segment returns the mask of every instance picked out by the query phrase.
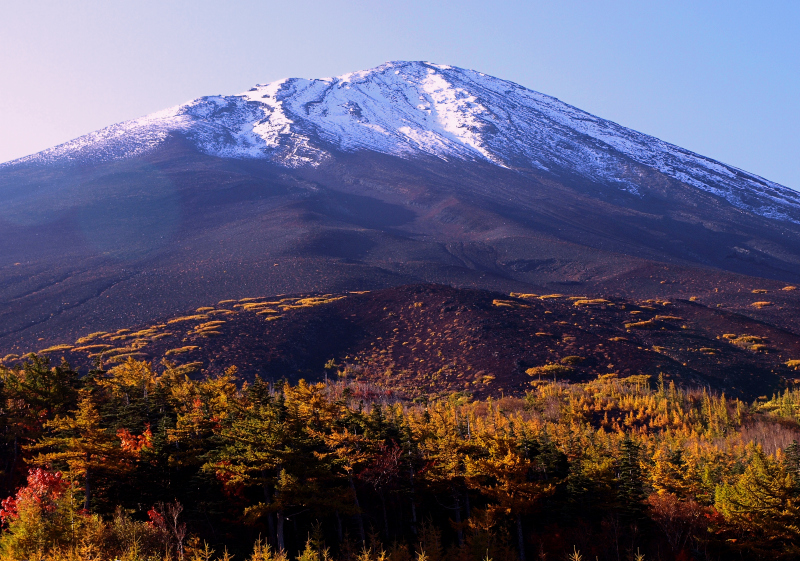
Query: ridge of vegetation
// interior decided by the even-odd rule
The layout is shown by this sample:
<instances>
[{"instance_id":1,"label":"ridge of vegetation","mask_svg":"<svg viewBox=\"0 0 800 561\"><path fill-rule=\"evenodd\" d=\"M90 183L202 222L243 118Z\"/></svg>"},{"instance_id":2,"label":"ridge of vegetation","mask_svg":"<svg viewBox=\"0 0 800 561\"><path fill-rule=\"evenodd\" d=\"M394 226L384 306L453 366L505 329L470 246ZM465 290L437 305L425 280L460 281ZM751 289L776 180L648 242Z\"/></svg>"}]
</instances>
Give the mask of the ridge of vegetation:
<instances>
[{"instance_id":1,"label":"ridge of vegetation","mask_svg":"<svg viewBox=\"0 0 800 561\"><path fill-rule=\"evenodd\" d=\"M165 358L191 375L220 374L234 364L243 380L252 381L255 376L296 382L301 378L316 381L339 375L404 393L413 399L464 391L477 397L524 391L529 385L531 368L540 376L573 381L587 381L612 372L624 377L637 374L660 375L683 386L703 386L748 400L794 384L798 377L795 361L800 360L800 336L769 324L688 301L642 300L557 295L504 294L434 285L415 285L370 292L242 298L202 307L154 324L107 332L96 332L38 351L56 361L63 358L80 369L89 369L97 360L106 369L132 358L158 363ZM0 360L7 367L19 366L27 356L10 354ZM569 357L579 357L568 364L562 362Z\"/></svg>"}]
</instances>

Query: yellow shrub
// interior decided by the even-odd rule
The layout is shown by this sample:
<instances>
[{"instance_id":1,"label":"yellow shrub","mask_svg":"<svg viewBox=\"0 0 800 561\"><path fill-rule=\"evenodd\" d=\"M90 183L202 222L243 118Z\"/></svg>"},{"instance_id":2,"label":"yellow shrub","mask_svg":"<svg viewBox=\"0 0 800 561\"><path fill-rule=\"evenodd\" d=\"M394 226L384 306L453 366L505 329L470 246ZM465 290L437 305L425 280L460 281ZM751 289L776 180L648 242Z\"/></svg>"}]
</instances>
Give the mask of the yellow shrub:
<instances>
[{"instance_id":1,"label":"yellow shrub","mask_svg":"<svg viewBox=\"0 0 800 561\"><path fill-rule=\"evenodd\" d=\"M654 329L658 327L658 322L653 320L647 320L643 321L628 323L624 324L626 329Z\"/></svg>"},{"instance_id":2,"label":"yellow shrub","mask_svg":"<svg viewBox=\"0 0 800 561\"><path fill-rule=\"evenodd\" d=\"M62 345L57 345L46 348L39 351L39 354L54 352L69 350L73 348L73 345L64 344L60 344Z\"/></svg>"},{"instance_id":3,"label":"yellow shrub","mask_svg":"<svg viewBox=\"0 0 800 561\"><path fill-rule=\"evenodd\" d=\"M199 346L185 346L178 348L172 349L165 352L165 356L169 356L173 355L187 353L199 349Z\"/></svg>"},{"instance_id":4,"label":"yellow shrub","mask_svg":"<svg viewBox=\"0 0 800 561\"><path fill-rule=\"evenodd\" d=\"M551 376L566 375L574 371L572 367L560 364L551 363L544 365L530 368L526 370L526 374L533 376Z\"/></svg>"},{"instance_id":5,"label":"yellow shrub","mask_svg":"<svg viewBox=\"0 0 800 561\"><path fill-rule=\"evenodd\" d=\"M80 338L76 341L76 345L79 345L87 343L97 338L109 334L103 331L98 331L100 332L95 332Z\"/></svg>"},{"instance_id":6,"label":"yellow shrub","mask_svg":"<svg viewBox=\"0 0 800 561\"><path fill-rule=\"evenodd\" d=\"M107 349L111 348L111 346L106 344L97 344L93 345L90 345L75 347L72 350L75 352L89 352Z\"/></svg>"},{"instance_id":7,"label":"yellow shrub","mask_svg":"<svg viewBox=\"0 0 800 561\"><path fill-rule=\"evenodd\" d=\"M169 320L166 324L173 324L186 321L196 321L200 320L209 319L209 316L204 314L196 314L198 315L184 316L180 317Z\"/></svg>"},{"instance_id":8,"label":"yellow shrub","mask_svg":"<svg viewBox=\"0 0 800 561\"><path fill-rule=\"evenodd\" d=\"M574 305L577 306L596 305L607 304L611 302L605 299L578 299L574 301Z\"/></svg>"},{"instance_id":9,"label":"yellow shrub","mask_svg":"<svg viewBox=\"0 0 800 561\"><path fill-rule=\"evenodd\" d=\"M582 363L586 360L584 357L578 356L568 356L561 359L560 362L565 365L573 365Z\"/></svg>"},{"instance_id":10,"label":"yellow shrub","mask_svg":"<svg viewBox=\"0 0 800 561\"><path fill-rule=\"evenodd\" d=\"M497 307L520 308L529 308L528 305L513 301L506 300L494 299L492 304Z\"/></svg>"}]
</instances>

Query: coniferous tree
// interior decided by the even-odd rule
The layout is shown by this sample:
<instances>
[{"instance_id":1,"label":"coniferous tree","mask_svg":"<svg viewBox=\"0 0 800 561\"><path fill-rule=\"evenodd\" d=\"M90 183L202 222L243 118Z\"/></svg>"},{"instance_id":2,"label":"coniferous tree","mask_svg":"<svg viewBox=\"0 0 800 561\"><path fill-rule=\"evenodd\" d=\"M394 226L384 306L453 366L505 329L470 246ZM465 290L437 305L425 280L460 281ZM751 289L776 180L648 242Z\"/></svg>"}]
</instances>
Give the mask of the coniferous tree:
<instances>
[{"instance_id":1,"label":"coniferous tree","mask_svg":"<svg viewBox=\"0 0 800 561\"><path fill-rule=\"evenodd\" d=\"M626 517L637 518L641 516L643 507L642 503L645 497L642 471L640 463L641 459L641 446L627 435L620 443L620 454L618 462L617 489L619 507Z\"/></svg>"}]
</instances>

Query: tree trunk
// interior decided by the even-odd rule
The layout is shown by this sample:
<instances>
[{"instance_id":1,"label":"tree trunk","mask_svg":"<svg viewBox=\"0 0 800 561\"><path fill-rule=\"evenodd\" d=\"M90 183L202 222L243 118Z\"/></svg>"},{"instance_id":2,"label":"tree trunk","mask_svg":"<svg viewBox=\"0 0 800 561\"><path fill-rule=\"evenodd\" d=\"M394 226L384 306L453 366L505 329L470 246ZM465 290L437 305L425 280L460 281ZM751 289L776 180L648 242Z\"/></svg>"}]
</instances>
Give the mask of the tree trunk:
<instances>
[{"instance_id":1,"label":"tree trunk","mask_svg":"<svg viewBox=\"0 0 800 561\"><path fill-rule=\"evenodd\" d=\"M385 537L388 543L390 538L389 534L388 517L386 507L386 503L383 491L381 491L379 495L380 497L382 507L384 523L384 529Z\"/></svg>"},{"instance_id":2,"label":"tree trunk","mask_svg":"<svg viewBox=\"0 0 800 561\"><path fill-rule=\"evenodd\" d=\"M13 454L11 462L7 472L7 486L10 487L12 486L13 479L16 469L17 460L18 454L18 438L15 434L14 438L13 449Z\"/></svg>"},{"instance_id":3,"label":"tree trunk","mask_svg":"<svg viewBox=\"0 0 800 561\"><path fill-rule=\"evenodd\" d=\"M284 524L285 518L283 509L282 508L277 511L277 550L281 552L285 552L284 531Z\"/></svg>"},{"instance_id":4,"label":"tree trunk","mask_svg":"<svg viewBox=\"0 0 800 561\"><path fill-rule=\"evenodd\" d=\"M343 541L343 528L340 514L338 510L338 509L335 511L337 523L337 532L338 542L341 544Z\"/></svg>"},{"instance_id":5,"label":"tree trunk","mask_svg":"<svg viewBox=\"0 0 800 561\"><path fill-rule=\"evenodd\" d=\"M459 494L455 488L453 488L453 495L455 502L455 522L457 526L457 531L458 543L459 547L463 546L464 540L461 515L461 508Z\"/></svg>"},{"instance_id":6,"label":"tree trunk","mask_svg":"<svg viewBox=\"0 0 800 561\"><path fill-rule=\"evenodd\" d=\"M275 543L276 536L275 531L274 517L274 513L268 511L267 517L267 521L269 537L271 542ZM266 481L263 485L263 493L265 500L266 505L269 506L271 503L271 495L269 485Z\"/></svg>"},{"instance_id":7,"label":"tree trunk","mask_svg":"<svg viewBox=\"0 0 800 561\"><path fill-rule=\"evenodd\" d=\"M518 539L519 555L520 561L526 561L524 540L524 536L522 520L521 515L517 514L516 518L517 534Z\"/></svg>"},{"instance_id":8,"label":"tree trunk","mask_svg":"<svg viewBox=\"0 0 800 561\"><path fill-rule=\"evenodd\" d=\"M353 479L352 474L349 474L349 481L352 492L353 492L354 502L356 509L356 517L358 528L360 538L363 546L366 543L363 519L360 506L358 499L356 490Z\"/></svg>"},{"instance_id":9,"label":"tree trunk","mask_svg":"<svg viewBox=\"0 0 800 561\"><path fill-rule=\"evenodd\" d=\"M91 501L91 487L90 470L87 465L85 472L85 481L84 490L85 494L83 507L86 512L89 512Z\"/></svg>"},{"instance_id":10,"label":"tree trunk","mask_svg":"<svg viewBox=\"0 0 800 561\"><path fill-rule=\"evenodd\" d=\"M415 500L414 483L414 471L412 466L409 466L410 487L411 513L411 529L413 534L416 535L417 533L417 520Z\"/></svg>"}]
</instances>

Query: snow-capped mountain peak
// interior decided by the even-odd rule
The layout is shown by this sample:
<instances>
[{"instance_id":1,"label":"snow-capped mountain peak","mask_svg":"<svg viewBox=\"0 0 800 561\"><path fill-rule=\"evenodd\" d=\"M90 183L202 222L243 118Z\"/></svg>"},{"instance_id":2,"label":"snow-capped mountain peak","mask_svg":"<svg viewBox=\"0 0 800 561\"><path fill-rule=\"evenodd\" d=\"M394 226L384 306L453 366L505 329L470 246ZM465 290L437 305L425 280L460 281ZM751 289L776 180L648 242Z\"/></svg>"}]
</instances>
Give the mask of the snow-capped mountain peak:
<instances>
[{"instance_id":1,"label":"snow-capped mountain peak","mask_svg":"<svg viewBox=\"0 0 800 561\"><path fill-rule=\"evenodd\" d=\"M351 152L369 150L405 158L435 157L447 160L484 161L499 166L569 174L636 194L640 191L636 165L652 168L666 176L722 197L736 207L774 218L796 220L800 206L800 193L581 111L558 100L507 81L470 70L424 62L393 61L368 70L322 79L285 79L255 87L239 95L205 97L131 121L115 125L29 157L9 163L78 160L104 161L140 155L159 146L172 134L184 135L204 154L233 158L266 158L286 167L317 166L329 159L335 151Z\"/></svg>"}]
</instances>

